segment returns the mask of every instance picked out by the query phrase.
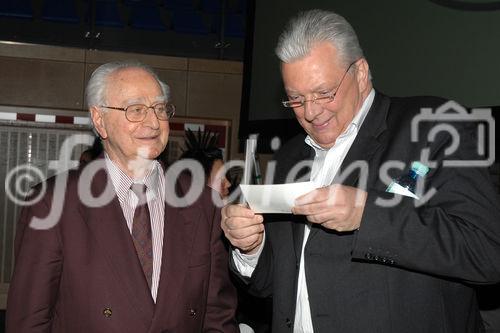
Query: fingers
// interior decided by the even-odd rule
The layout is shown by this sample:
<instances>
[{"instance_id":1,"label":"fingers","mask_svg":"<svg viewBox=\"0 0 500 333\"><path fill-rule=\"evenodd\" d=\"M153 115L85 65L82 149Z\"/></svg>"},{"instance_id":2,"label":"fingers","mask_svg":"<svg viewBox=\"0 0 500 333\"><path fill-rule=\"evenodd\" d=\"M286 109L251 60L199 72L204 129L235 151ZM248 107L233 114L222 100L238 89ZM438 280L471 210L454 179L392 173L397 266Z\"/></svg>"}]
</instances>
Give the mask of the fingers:
<instances>
[{"instance_id":1,"label":"fingers","mask_svg":"<svg viewBox=\"0 0 500 333\"><path fill-rule=\"evenodd\" d=\"M222 214L223 218L228 217L238 216L242 217L246 217L250 218L254 216L255 215L253 211L247 207L241 204L237 204L233 205L228 205L223 207L222 210Z\"/></svg>"},{"instance_id":2,"label":"fingers","mask_svg":"<svg viewBox=\"0 0 500 333\"><path fill-rule=\"evenodd\" d=\"M296 215L304 215L308 216L310 215L326 213L330 208L324 200L323 202L313 203L301 205L297 205L293 207L292 208L292 213Z\"/></svg>"},{"instance_id":3,"label":"fingers","mask_svg":"<svg viewBox=\"0 0 500 333\"><path fill-rule=\"evenodd\" d=\"M310 215L306 216L307 220L312 223L319 224L323 227L327 229L335 230L339 232L343 232L355 230L359 229L361 221L360 214L357 214L353 211L345 211L347 212L336 214L332 214L329 212L318 214Z\"/></svg>"},{"instance_id":4,"label":"fingers","mask_svg":"<svg viewBox=\"0 0 500 333\"><path fill-rule=\"evenodd\" d=\"M291 209L293 214L310 216L312 215L327 214L332 210L342 208L344 199L339 196L338 191L334 191L339 185L333 185L331 186L314 190L296 199L295 203L296 205Z\"/></svg>"},{"instance_id":5,"label":"fingers","mask_svg":"<svg viewBox=\"0 0 500 333\"><path fill-rule=\"evenodd\" d=\"M292 212L297 215L305 215L309 222L322 225L323 227L341 232L359 229L367 193L356 188L340 185L333 185L328 187L315 190L301 197L296 200L296 206L292 207Z\"/></svg>"},{"instance_id":6,"label":"fingers","mask_svg":"<svg viewBox=\"0 0 500 333\"><path fill-rule=\"evenodd\" d=\"M322 224L329 221L335 221L340 222L349 220L353 211L345 207L336 207L336 208L321 210L323 211L315 211L309 214L304 214L309 222L318 224Z\"/></svg>"},{"instance_id":7,"label":"fingers","mask_svg":"<svg viewBox=\"0 0 500 333\"><path fill-rule=\"evenodd\" d=\"M261 232L257 234L254 234L245 238L238 240L233 240L234 242L233 246L234 246L239 249L243 253L247 254L251 254L255 252L257 252L258 248L262 242L263 238L264 232Z\"/></svg>"},{"instance_id":8,"label":"fingers","mask_svg":"<svg viewBox=\"0 0 500 333\"><path fill-rule=\"evenodd\" d=\"M232 239L237 240L241 240L254 235L260 233L264 231L264 227L263 223L252 224L248 226L240 226L236 223L229 221L230 226L226 225L226 229L225 232L226 232L230 235Z\"/></svg>"},{"instance_id":9,"label":"fingers","mask_svg":"<svg viewBox=\"0 0 500 333\"><path fill-rule=\"evenodd\" d=\"M256 214L250 209L241 205L230 205L222 208L222 217L221 226L227 239L231 242L232 245L244 252L249 252L258 246L262 242L264 230L263 219L262 215Z\"/></svg>"},{"instance_id":10,"label":"fingers","mask_svg":"<svg viewBox=\"0 0 500 333\"><path fill-rule=\"evenodd\" d=\"M336 185L332 185L332 186L316 189L305 194L299 197L294 201L297 206L321 202L327 200L333 193L334 189Z\"/></svg>"},{"instance_id":11,"label":"fingers","mask_svg":"<svg viewBox=\"0 0 500 333\"><path fill-rule=\"evenodd\" d=\"M227 225L230 229L246 227L255 224L262 223L263 219L262 215L255 214L252 210L242 205L229 205L222 208L222 222Z\"/></svg>"}]
</instances>

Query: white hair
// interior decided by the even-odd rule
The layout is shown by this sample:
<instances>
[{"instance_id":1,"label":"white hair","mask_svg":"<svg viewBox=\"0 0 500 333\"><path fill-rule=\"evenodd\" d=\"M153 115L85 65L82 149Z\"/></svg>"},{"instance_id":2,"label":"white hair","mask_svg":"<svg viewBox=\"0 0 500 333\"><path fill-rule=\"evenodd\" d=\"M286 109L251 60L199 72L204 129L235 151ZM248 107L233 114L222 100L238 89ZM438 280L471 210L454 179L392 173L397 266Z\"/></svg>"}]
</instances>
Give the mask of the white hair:
<instances>
[{"instance_id":1,"label":"white hair","mask_svg":"<svg viewBox=\"0 0 500 333\"><path fill-rule=\"evenodd\" d=\"M168 101L170 96L170 89L168 85L161 81L152 68L140 62L126 60L128 61L120 61L107 63L100 66L93 72L87 84L85 94L86 102L88 107L100 106L106 104L106 93L109 76L116 71L128 68L139 68L151 74L161 87L162 93L166 101Z\"/></svg>"},{"instance_id":2,"label":"white hair","mask_svg":"<svg viewBox=\"0 0 500 333\"><path fill-rule=\"evenodd\" d=\"M299 13L296 17L289 21L287 26L280 36L278 43L275 50L277 57L284 63L289 63L300 59L308 55L313 47L317 44L323 42L331 42L339 54L339 60L346 66L364 57L356 33L350 24L341 16L333 12L316 9L312 10Z\"/></svg>"}]
</instances>

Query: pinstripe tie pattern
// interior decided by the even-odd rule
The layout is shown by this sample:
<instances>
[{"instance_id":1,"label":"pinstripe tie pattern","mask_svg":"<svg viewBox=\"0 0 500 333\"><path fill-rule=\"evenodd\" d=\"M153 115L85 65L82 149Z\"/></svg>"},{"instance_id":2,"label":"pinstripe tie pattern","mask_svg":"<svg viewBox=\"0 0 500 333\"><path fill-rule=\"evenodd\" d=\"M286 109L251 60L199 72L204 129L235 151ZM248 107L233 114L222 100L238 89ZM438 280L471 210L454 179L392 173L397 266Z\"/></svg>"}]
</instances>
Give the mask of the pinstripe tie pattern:
<instances>
[{"instance_id":1,"label":"pinstripe tie pattern","mask_svg":"<svg viewBox=\"0 0 500 333\"><path fill-rule=\"evenodd\" d=\"M135 248L148 284L150 289L152 284L153 262L153 256L150 214L147 202L146 191L147 187L143 184L132 184L131 189L139 199L134 213L132 231L132 236Z\"/></svg>"}]
</instances>

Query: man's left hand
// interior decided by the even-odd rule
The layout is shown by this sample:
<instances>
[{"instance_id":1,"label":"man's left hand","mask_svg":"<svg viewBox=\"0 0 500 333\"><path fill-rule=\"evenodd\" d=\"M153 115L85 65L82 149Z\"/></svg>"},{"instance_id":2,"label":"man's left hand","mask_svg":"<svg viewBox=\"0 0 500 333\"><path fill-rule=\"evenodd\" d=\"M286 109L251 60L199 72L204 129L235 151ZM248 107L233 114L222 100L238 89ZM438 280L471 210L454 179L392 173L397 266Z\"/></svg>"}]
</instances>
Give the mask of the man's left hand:
<instances>
[{"instance_id":1,"label":"man's left hand","mask_svg":"<svg viewBox=\"0 0 500 333\"><path fill-rule=\"evenodd\" d=\"M292 209L293 214L298 215L306 215L309 222L319 224L328 229L332 229L341 232L353 231L359 229L367 196L367 192L353 187L335 184L330 186L314 190L296 199L295 205Z\"/></svg>"}]
</instances>

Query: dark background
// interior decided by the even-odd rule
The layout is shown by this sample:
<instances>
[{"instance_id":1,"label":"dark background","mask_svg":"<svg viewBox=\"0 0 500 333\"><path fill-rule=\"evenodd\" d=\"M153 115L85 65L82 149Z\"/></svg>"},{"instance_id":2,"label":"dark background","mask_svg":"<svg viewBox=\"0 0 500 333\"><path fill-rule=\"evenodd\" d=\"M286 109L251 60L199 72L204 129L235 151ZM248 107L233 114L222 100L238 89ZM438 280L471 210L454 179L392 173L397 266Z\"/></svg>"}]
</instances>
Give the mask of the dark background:
<instances>
[{"instance_id":1,"label":"dark background","mask_svg":"<svg viewBox=\"0 0 500 333\"><path fill-rule=\"evenodd\" d=\"M343 16L353 25L372 71L374 87L384 93L393 96L435 95L455 100L463 105L471 107L500 105L499 82L500 66L495 59L500 59L500 1L464 0L460 1L436 0L380 0L376 1L360 0L316 0L302 1L276 0L268 2L257 0L255 10L255 22L253 38L253 49L246 52L242 109L239 137L243 140L253 133L260 133L259 152L269 152L269 140L276 135L284 141L300 129L293 119L293 113L281 107L283 91L279 70L279 62L273 51L278 37L286 22L299 11L315 8L332 9Z\"/></svg>"}]
</instances>

